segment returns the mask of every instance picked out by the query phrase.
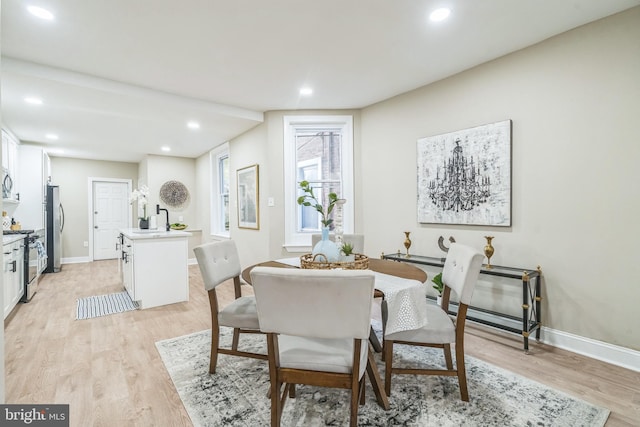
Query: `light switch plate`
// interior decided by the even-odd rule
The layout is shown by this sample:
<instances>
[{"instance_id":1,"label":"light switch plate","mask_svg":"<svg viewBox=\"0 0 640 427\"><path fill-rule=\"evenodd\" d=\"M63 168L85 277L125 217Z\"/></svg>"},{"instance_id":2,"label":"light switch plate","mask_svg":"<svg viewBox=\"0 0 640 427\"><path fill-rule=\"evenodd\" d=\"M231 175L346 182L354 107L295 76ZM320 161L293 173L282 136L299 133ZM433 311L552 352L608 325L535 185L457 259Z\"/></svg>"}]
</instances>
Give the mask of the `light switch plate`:
<instances>
[{"instance_id":1,"label":"light switch plate","mask_svg":"<svg viewBox=\"0 0 640 427\"><path fill-rule=\"evenodd\" d=\"M271 207L275 206L275 202L273 197L269 197L267 201L268 206Z\"/></svg>"}]
</instances>

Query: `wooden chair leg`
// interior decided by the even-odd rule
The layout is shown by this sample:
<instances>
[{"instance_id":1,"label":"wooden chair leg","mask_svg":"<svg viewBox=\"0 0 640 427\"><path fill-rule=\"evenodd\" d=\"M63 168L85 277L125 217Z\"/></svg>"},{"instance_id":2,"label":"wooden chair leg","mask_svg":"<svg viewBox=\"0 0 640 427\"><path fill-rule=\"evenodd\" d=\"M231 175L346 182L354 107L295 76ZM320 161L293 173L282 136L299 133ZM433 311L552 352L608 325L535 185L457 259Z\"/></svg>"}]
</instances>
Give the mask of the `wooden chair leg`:
<instances>
[{"instance_id":1,"label":"wooden chair leg","mask_svg":"<svg viewBox=\"0 0 640 427\"><path fill-rule=\"evenodd\" d=\"M355 389L353 387L351 391L350 408L350 427L357 427L357 417L359 402L360 393L359 380L356 384Z\"/></svg>"},{"instance_id":2,"label":"wooden chair leg","mask_svg":"<svg viewBox=\"0 0 640 427\"><path fill-rule=\"evenodd\" d=\"M462 400L468 402L469 400L468 388L467 387L466 372L463 347L460 345L456 345L456 363L459 385Z\"/></svg>"},{"instance_id":3,"label":"wooden chair leg","mask_svg":"<svg viewBox=\"0 0 640 427\"><path fill-rule=\"evenodd\" d=\"M393 360L393 341L385 340L383 344L384 353L385 369L385 392L388 398L389 396L390 398L391 386L392 362Z\"/></svg>"},{"instance_id":4,"label":"wooden chair leg","mask_svg":"<svg viewBox=\"0 0 640 427\"><path fill-rule=\"evenodd\" d=\"M212 329L211 345L210 362L209 373L214 374L216 370L217 364L218 353L219 341L219 330Z\"/></svg>"},{"instance_id":5,"label":"wooden chair leg","mask_svg":"<svg viewBox=\"0 0 640 427\"><path fill-rule=\"evenodd\" d=\"M449 370L453 370L453 365L452 361L451 348L450 344L444 344L443 346L443 350L447 369Z\"/></svg>"},{"instance_id":6,"label":"wooden chair leg","mask_svg":"<svg viewBox=\"0 0 640 427\"><path fill-rule=\"evenodd\" d=\"M366 375L363 375L362 380L361 378L359 387L360 393L360 405L364 405L366 400L365 397L365 379Z\"/></svg>"},{"instance_id":7,"label":"wooden chair leg","mask_svg":"<svg viewBox=\"0 0 640 427\"><path fill-rule=\"evenodd\" d=\"M235 351L237 351L239 342L240 330L239 328L234 328L233 332L232 345L232 349Z\"/></svg>"},{"instance_id":8,"label":"wooden chair leg","mask_svg":"<svg viewBox=\"0 0 640 427\"><path fill-rule=\"evenodd\" d=\"M296 396L296 385L294 384L289 384L289 397L291 398L295 398Z\"/></svg>"},{"instance_id":9,"label":"wooden chair leg","mask_svg":"<svg viewBox=\"0 0 640 427\"><path fill-rule=\"evenodd\" d=\"M282 387L282 383L278 382L271 382L271 427L279 427L281 418L282 408L280 393Z\"/></svg>"}]
</instances>

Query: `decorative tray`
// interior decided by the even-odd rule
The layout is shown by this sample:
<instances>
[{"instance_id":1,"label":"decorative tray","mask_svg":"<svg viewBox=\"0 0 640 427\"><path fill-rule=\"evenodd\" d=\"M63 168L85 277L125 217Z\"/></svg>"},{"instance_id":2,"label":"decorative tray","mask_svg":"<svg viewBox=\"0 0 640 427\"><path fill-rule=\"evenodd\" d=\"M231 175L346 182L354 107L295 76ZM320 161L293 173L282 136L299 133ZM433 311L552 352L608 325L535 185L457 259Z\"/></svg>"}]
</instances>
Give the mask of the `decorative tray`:
<instances>
[{"instance_id":1,"label":"decorative tray","mask_svg":"<svg viewBox=\"0 0 640 427\"><path fill-rule=\"evenodd\" d=\"M300 263L302 268L307 269L368 269L369 265L369 259L366 255L360 254L354 254L355 261L337 262L331 262L319 261L318 259L327 259L323 254L316 254L315 256L311 254L305 254L300 257Z\"/></svg>"}]
</instances>

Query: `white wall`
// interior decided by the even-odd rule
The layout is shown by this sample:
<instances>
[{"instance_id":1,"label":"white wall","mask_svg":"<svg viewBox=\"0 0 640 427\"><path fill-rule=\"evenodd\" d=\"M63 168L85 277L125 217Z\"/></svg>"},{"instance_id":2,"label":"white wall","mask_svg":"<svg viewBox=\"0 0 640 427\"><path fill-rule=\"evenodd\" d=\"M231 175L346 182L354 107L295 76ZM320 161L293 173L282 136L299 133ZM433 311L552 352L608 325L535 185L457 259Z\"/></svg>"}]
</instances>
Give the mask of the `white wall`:
<instances>
[{"instance_id":1,"label":"white wall","mask_svg":"<svg viewBox=\"0 0 640 427\"><path fill-rule=\"evenodd\" d=\"M541 265L544 276L543 326L640 351L640 317L638 313L640 265L637 244L640 233L637 218L640 205L640 130L637 124L640 112L640 7L629 11L577 29L439 82L366 108L362 111L362 212L367 251L373 254L403 249L404 231L411 231L412 252L435 256L442 254L437 245L438 236L454 236L456 240L482 249L485 235L493 235L496 251L491 263L529 268ZM418 138L500 121L513 119L512 227L448 226L416 223L416 142Z\"/></svg>"}]
</instances>

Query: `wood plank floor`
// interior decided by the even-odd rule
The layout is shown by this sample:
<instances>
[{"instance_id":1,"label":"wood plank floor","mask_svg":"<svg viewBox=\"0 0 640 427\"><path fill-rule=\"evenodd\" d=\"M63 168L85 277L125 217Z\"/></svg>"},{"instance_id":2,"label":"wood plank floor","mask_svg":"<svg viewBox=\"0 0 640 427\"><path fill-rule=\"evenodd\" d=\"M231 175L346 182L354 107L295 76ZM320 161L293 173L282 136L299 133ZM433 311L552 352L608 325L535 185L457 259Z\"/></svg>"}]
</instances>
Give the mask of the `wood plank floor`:
<instances>
[{"instance_id":1,"label":"wood plank floor","mask_svg":"<svg viewBox=\"0 0 640 427\"><path fill-rule=\"evenodd\" d=\"M43 275L33 302L18 305L5 322L6 403L69 403L71 426L191 426L190 420L161 361L155 346L156 341L210 328L210 315L208 301L197 265L189 266L190 288L190 302L84 320L75 320L76 298L122 291L116 261L100 261L83 264L66 264L59 273ZM628 370L534 342L529 355L523 354L521 338L477 325L467 327L466 348L468 354L611 410L607 426L640 426L640 373ZM223 285L221 305L233 298L232 287L231 283Z\"/></svg>"}]
</instances>

